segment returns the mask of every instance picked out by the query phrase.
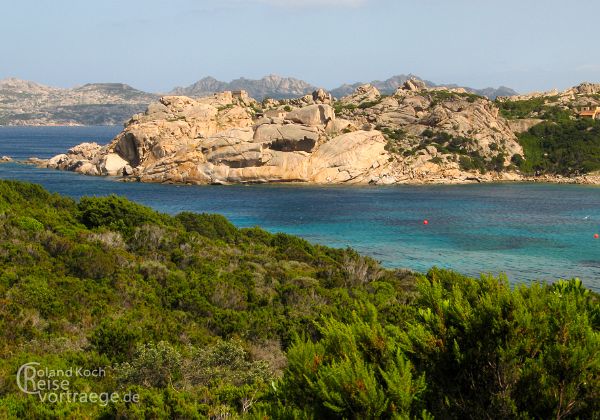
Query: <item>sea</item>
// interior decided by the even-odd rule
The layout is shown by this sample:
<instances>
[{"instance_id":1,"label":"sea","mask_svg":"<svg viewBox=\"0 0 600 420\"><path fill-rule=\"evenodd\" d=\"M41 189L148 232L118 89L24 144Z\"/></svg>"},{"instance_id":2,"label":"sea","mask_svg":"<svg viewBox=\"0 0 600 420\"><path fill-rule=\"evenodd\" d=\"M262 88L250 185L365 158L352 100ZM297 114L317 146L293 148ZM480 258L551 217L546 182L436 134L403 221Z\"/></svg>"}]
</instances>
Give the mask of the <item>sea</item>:
<instances>
[{"instance_id":1,"label":"sea","mask_svg":"<svg viewBox=\"0 0 600 420\"><path fill-rule=\"evenodd\" d=\"M75 198L117 194L169 214L187 211L223 214L238 227L259 226L271 232L283 232L300 236L312 242L335 247L351 247L378 260L386 267L410 269L425 272L433 266L451 269L473 276L505 274L513 284L578 277L591 289L600 292L600 240L593 235L600 232L600 187L594 186L533 183L509 183L425 186L325 186L294 184L207 186L168 185L122 182L115 178L86 176L68 172L44 169L14 162L0 164L0 179L16 179L40 184L49 190ZM122 128L114 126L95 127L0 127L0 154L20 160L30 157L48 158L84 141L109 142Z\"/></svg>"}]
</instances>

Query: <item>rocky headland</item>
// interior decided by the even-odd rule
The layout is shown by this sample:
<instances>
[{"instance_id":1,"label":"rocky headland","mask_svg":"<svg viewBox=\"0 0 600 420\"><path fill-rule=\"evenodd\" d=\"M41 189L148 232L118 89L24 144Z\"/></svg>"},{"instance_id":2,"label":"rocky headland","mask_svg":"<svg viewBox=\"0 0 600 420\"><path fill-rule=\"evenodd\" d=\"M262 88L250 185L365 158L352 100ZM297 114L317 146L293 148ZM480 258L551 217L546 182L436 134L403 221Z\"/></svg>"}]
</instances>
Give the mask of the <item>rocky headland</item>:
<instances>
[{"instance_id":1,"label":"rocky headland","mask_svg":"<svg viewBox=\"0 0 600 420\"><path fill-rule=\"evenodd\" d=\"M504 117L498 105L510 98L494 102L460 88L429 88L421 80L407 80L393 95L383 95L372 85L361 85L351 94L337 101L327 92L319 90L299 98L280 100L267 99L259 103L242 91L228 91L197 99L181 96L165 96L150 105L144 113L134 115L125 125L125 129L108 144L84 143L46 161L36 161L38 165L90 175L118 176L129 181L200 184L297 182L341 184L456 183L506 181L543 181L598 183L598 177L592 174L565 176L550 174L526 174L519 170L519 164L526 160L518 135L541 123L545 116L537 114L517 119ZM575 89L596 91L583 85ZM581 98L576 93L569 103Z\"/></svg>"}]
</instances>

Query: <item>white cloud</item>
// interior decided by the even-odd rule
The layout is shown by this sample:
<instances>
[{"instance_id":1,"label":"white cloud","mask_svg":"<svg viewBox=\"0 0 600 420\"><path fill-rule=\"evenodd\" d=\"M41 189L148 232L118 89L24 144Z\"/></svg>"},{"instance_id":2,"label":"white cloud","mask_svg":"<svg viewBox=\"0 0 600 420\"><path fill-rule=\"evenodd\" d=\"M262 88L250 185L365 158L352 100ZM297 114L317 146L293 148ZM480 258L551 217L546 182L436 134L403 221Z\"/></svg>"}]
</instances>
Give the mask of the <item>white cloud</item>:
<instances>
[{"instance_id":1,"label":"white cloud","mask_svg":"<svg viewBox=\"0 0 600 420\"><path fill-rule=\"evenodd\" d=\"M369 0L258 0L260 2L283 7L313 7L317 6L352 7L357 7L364 4Z\"/></svg>"}]
</instances>

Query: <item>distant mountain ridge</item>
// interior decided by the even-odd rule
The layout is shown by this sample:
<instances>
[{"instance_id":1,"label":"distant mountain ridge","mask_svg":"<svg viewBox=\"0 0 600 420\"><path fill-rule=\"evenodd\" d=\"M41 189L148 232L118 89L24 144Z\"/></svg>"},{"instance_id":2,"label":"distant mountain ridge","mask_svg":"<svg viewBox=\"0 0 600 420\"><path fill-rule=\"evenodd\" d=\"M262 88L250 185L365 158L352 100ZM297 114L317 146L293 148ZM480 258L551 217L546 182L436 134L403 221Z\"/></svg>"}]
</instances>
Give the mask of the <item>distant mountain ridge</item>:
<instances>
[{"instance_id":1,"label":"distant mountain ridge","mask_svg":"<svg viewBox=\"0 0 600 420\"><path fill-rule=\"evenodd\" d=\"M57 88L14 78L0 80L0 125L121 125L133 115L144 111L149 104L159 98L162 94L145 92L122 83L92 83L72 88ZM206 77L186 87L176 87L168 94L195 97L201 97L227 90L246 90L254 99L261 100L266 98L279 99L287 99L299 97L312 93L318 87L300 79L269 75L257 80L244 78L239 78L229 82L220 81L212 77ZM410 78L423 80L428 87L441 86L412 74L401 74L382 81L376 80L369 82L383 94L391 95ZM481 89L465 88L469 91L493 99L499 96L507 96L518 95L515 91L506 87ZM330 91L334 97L339 98L352 94L356 88L364 83L342 84ZM451 88L458 85L446 85Z\"/></svg>"},{"instance_id":2,"label":"distant mountain ridge","mask_svg":"<svg viewBox=\"0 0 600 420\"><path fill-rule=\"evenodd\" d=\"M212 77L206 77L187 87L177 87L170 92L170 94L197 97L207 96L216 92L227 90L246 90L251 97L260 100L268 97L275 99L289 99L305 95L314 91L318 88L302 80L289 77L283 77L276 75L269 75L257 80L242 78L236 79L230 82L225 82L219 81Z\"/></svg>"},{"instance_id":3,"label":"distant mountain ridge","mask_svg":"<svg viewBox=\"0 0 600 420\"><path fill-rule=\"evenodd\" d=\"M133 114L143 112L149 103L158 99L159 95L141 91L123 83L92 83L77 87L67 89L51 87L29 81L25 81L13 78L0 80L0 125L116 125L121 124Z\"/></svg>"},{"instance_id":4,"label":"distant mountain ridge","mask_svg":"<svg viewBox=\"0 0 600 420\"><path fill-rule=\"evenodd\" d=\"M279 99L288 99L305 95L310 93L317 89L318 87L302 80L274 75L269 75L257 80L241 78L228 82L220 81L212 77L206 77L186 87L177 87L168 93L175 95L181 95L193 97L200 97L226 90L246 90L250 96L258 100L266 98ZM450 88L462 87L468 91L494 100L498 96L510 96L519 94L514 90L503 86L496 88L490 87L482 89L461 86L454 84L447 85L435 83L421 78L413 74L399 74L382 81L376 80L369 82L358 82L350 84L345 84L333 89L327 89L334 97L339 98L352 94L358 86L368 83L377 88L382 94L391 95L408 80L413 79L421 80L429 87L435 87L446 86Z\"/></svg>"},{"instance_id":5,"label":"distant mountain ridge","mask_svg":"<svg viewBox=\"0 0 600 420\"><path fill-rule=\"evenodd\" d=\"M455 84L437 84L413 74L403 74L393 76L383 81L375 80L368 83L377 88L383 95L391 95L408 80L413 79L421 80L429 87L434 87L463 88L470 92L474 93L478 95L487 97L492 100L499 96L509 96L518 95L518 92L510 88L502 86L496 88L490 87L482 89L478 89L462 86ZM330 92L334 97L339 98L352 94L357 87L366 83L359 82L351 84L344 84L337 88L331 90Z\"/></svg>"}]
</instances>

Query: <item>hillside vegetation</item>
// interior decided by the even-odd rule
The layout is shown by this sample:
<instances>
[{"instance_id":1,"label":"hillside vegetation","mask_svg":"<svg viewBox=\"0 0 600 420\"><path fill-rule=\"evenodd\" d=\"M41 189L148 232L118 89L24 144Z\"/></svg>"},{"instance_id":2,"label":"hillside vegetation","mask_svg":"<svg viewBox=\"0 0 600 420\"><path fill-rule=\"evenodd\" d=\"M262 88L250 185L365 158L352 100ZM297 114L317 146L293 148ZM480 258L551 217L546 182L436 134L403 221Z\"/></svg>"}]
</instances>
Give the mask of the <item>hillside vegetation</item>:
<instances>
[{"instance_id":1,"label":"hillside vegetation","mask_svg":"<svg viewBox=\"0 0 600 420\"><path fill-rule=\"evenodd\" d=\"M600 309L597 296L576 280L511 288L506 278L472 278L434 268L425 275L384 269L375 261L351 251L322 247L290 235L272 234L258 228L238 229L219 215L184 213L170 217L116 196L75 200L48 193L37 185L0 180L0 418L126 418L131 419L192 418L396 418L600 418ZM105 377L74 378L70 388L79 391L138 393L140 402L74 403L49 403L19 391L14 377L21 364L34 361L50 369L107 367Z\"/></svg>"},{"instance_id":2,"label":"hillside vegetation","mask_svg":"<svg viewBox=\"0 0 600 420\"><path fill-rule=\"evenodd\" d=\"M540 119L540 123L535 125L525 132L518 134L519 142L523 148L524 159L517 157L514 161L523 173L531 175L550 174L558 174L567 176L580 175L600 170L600 121L578 117L578 110L584 107L594 107L600 105L600 96L596 92L599 86L583 84L560 94L520 98L516 100L505 99L496 101L502 116L510 120L529 119Z\"/></svg>"}]
</instances>

